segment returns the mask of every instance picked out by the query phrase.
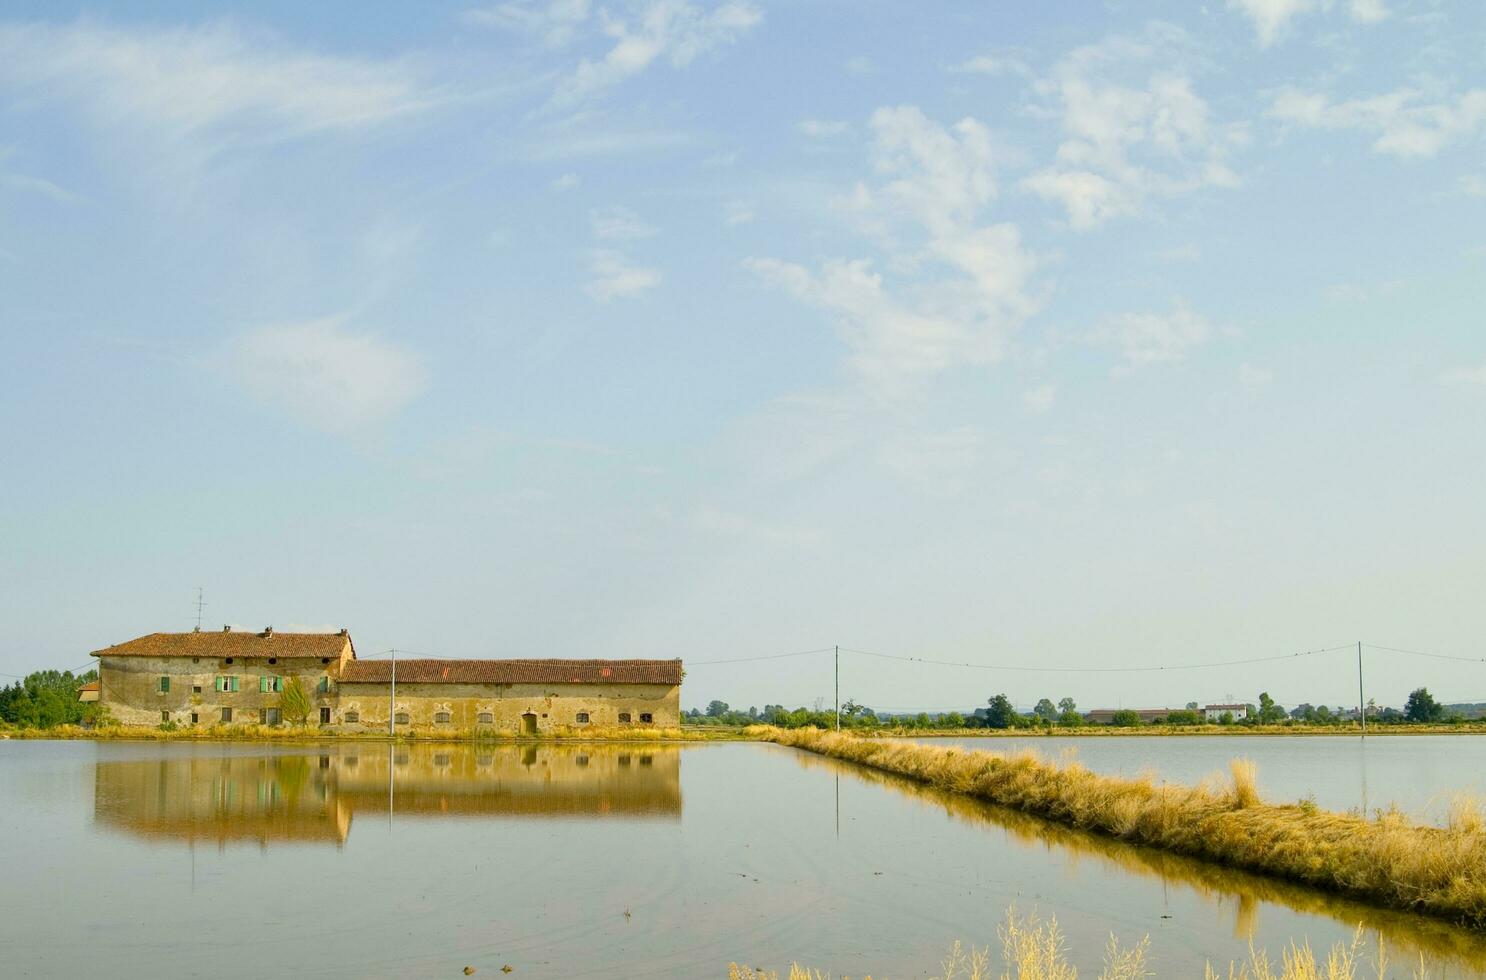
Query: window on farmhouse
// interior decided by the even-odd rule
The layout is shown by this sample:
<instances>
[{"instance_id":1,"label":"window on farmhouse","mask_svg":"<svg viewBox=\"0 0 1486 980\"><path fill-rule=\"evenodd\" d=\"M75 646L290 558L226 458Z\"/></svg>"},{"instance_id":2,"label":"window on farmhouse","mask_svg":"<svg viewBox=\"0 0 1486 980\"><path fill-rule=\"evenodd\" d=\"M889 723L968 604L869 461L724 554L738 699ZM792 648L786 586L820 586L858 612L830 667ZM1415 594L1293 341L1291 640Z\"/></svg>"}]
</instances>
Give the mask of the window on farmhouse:
<instances>
[{"instance_id":1,"label":"window on farmhouse","mask_svg":"<svg viewBox=\"0 0 1486 980\"><path fill-rule=\"evenodd\" d=\"M330 707L321 707L319 710L319 722L323 725L330 724L332 720L332 713Z\"/></svg>"},{"instance_id":2,"label":"window on farmhouse","mask_svg":"<svg viewBox=\"0 0 1486 980\"><path fill-rule=\"evenodd\" d=\"M233 719L233 709L229 707L225 707L221 709L221 721L224 723L230 723Z\"/></svg>"},{"instance_id":3,"label":"window on farmhouse","mask_svg":"<svg viewBox=\"0 0 1486 980\"><path fill-rule=\"evenodd\" d=\"M277 726L280 722L280 709L276 708L269 708L265 707L260 709L260 724L272 726Z\"/></svg>"},{"instance_id":4,"label":"window on farmhouse","mask_svg":"<svg viewBox=\"0 0 1486 980\"><path fill-rule=\"evenodd\" d=\"M329 680L328 676L322 676L319 680L317 686L317 693L328 693L329 689Z\"/></svg>"},{"instance_id":5,"label":"window on farmhouse","mask_svg":"<svg viewBox=\"0 0 1486 980\"><path fill-rule=\"evenodd\" d=\"M351 724L355 724L359 723L359 712L354 710L345 712L343 717L345 722Z\"/></svg>"},{"instance_id":6,"label":"window on farmhouse","mask_svg":"<svg viewBox=\"0 0 1486 980\"><path fill-rule=\"evenodd\" d=\"M229 675L215 677L215 690L220 693L234 693L239 691L240 677Z\"/></svg>"},{"instance_id":7,"label":"window on farmhouse","mask_svg":"<svg viewBox=\"0 0 1486 980\"><path fill-rule=\"evenodd\" d=\"M170 720L170 714L168 710L161 710L161 723L168 723Z\"/></svg>"},{"instance_id":8,"label":"window on farmhouse","mask_svg":"<svg viewBox=\"0 0 1486 980\"><path fill-rule=\"evenodd\" d=\"M196 725L199 721L199 717L198 713L194 711L190 713L190 720L191 724Z\"/></svg>"},{"instance_id":9,"label":"window on farmhouse","mask_svg":"<svg viewBox=\"0 0 1486 980\"><path fill-rule=\"evenodd\" d=\"M200 694L202 691L202 686L198 684L194 684L192 687L192 692L195 694Z\"/></svg>"},{"instance_id":10,"label":"window on farmhouse","mask_svg":"<svg viewBox=\"0 0 1486 980\"><path fill-rule=\"evenodd\" d=\"M170 676L160 676L158 683L158 691L161 693L168 693L170 690Z\"/></svg>"},{"instance_id":11,"label":"window on farmhouse","mask_svg":"<svg viewBox=\"0 0 1486 980\"><path fill-rule=\"evenodd\" d=\"M617 716L620 723L629 723L631 720L631 714L628 712L622 712Z\"/></svg>"},{"instance_id":12,"label":"window on farmhouse","mask_svg":"<svg viewBox=\"0 0 1486 980\"><path fill-rule=\"evenodd\" d=\"M577 723L584 724L588 723L590 719L589 713L585 712L578 712L576 715L576 719Z\"/></svg>"},{"instance_id":13,"label":"window on farmhouse","mask_svg":"<svg viewBox=\"0 0 1486 980\"><path fill-rule=\"evenodd\" d=\"M653 722L653 715L650 713L640 713L640 722L649 724Z\"/></svg>"},{"instance_id":14,"label":"window on farmhouse","mask_svg":"<svg viewBox=\"0 0 1486 980\"><path fill-rule=\"evenodd\" d=\"M394 718L395 724L399 724L404 725L409 724L409 715L405 712L397 712Z\"/></svg>"},{"instance_id":15,"label":"window on farmhouse","mask_svg":"<svg viewBox=\"0 0 1486 980\"><path fill-rule=\"evenodd\" d=\"M480 712L477 717L478 724L487 725L493 724L493 712Z\"/></svg>"},{"instance_id":16,"label":"window on farmhouse","mask_svg":"<svg viewBox=\"0 0 1486 980\"><path fill-rule=\"evenodd\" d=\"M434 719L435 724L449 724L451 721L451 713L446 711L435 712Z\"/></svg>"},{"instance_id":17,"label":"window on farmhouse","mask_svg":"<svg viewBox=\"0 0 1486 980\"><path fill-rule=\"evenodd\" d=\"M265 676L260 678L260 693L278 693L283 691L283 678L278 676Z\"/></svg>"}]
</instances>

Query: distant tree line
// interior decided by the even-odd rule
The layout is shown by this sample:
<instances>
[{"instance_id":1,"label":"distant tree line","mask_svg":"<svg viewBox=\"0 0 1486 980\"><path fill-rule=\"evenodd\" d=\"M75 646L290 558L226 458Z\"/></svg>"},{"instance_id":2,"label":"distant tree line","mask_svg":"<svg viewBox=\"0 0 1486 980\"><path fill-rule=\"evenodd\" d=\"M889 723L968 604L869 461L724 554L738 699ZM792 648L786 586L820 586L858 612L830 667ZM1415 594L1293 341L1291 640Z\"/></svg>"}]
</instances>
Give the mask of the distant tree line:
<instances>
[{"instance_id":1,"label":"distant tree line","mask_svg":"<svg viewBox=\"0 0 1486 980\"><path fill-rule=\"evenodd\" d=\"M1093 724L1070 696L1056 701L1042 697L1028 713L1019 712L1004 693L991 696L985 706L967 715L959 712L904 714L879 713L850 699L841 706L841 728L846 729L944 730L972 728L1005 729L1076 728ZM1149 722L1134 710L1115 710L1105 727L1133 727L1156 726L1183 727L1209 725L1249 727L1260 726L1347 726L1357 724L1357 709L1303 704L1288 711L1266 692L1259 693L1257 703L1245 704L1246 714L1241 718L1228 711L1210 722L1197 702L1188 702L1184 708L1171 710ZM833 710L798 708L791 710L781 705L735 709L725 702L714 699L705 710L694 708L684 714L684 721L691 725L736 726L767 724L787 728L834 728L837 720ZM1474 712L1475 705L1446 706L1437 702L1425 687L1412 691L1403 710L1369 703L1367 711L1368 724L1456 724L1486 715L1486 711Z\"/></svg>"},{"instance_id":2,"label":"distant tree line","mask_svg":"<svg viewBox=\"0 0 1486 980\"><path fill-rule=\"evenodd\" d=\"M96 669L77 675L67 671L46 670L32 673L22 680L6 687L0 687L0 723L24 728L46 728L66 724L78 724L96 719L101 712L98 703L80 703L78 697L81 686L97 679Z\"/></svg>"}]
</instances>

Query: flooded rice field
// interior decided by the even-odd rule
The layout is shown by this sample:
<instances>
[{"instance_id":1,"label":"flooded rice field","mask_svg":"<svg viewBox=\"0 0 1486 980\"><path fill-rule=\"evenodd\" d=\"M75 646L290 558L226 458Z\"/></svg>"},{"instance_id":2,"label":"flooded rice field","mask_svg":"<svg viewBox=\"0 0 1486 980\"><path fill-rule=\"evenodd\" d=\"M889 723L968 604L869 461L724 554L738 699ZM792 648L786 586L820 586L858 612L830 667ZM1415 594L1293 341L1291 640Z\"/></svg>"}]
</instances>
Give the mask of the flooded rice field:
<instances>
[{"instance_id":1,"label":"flooded rice field","mask_svg":"<svg viewBox=\"0 0 1486 980\"><path fill-rule=\"evenodd\" d=\"M1443 823L1453 796L1465 793L1486 797L1486 738L1466 735L1393 735L1364 737L1352 736L1068 736L913 739L927 744L1002 752L1031 748L1051 760L1071 759L1100 774L1135 776L1149 770L1159 780L1192 785L1217 772L1226 777L1229 761L1241 756L1257 763L1261 796L1276 803L1292 803L1308 797L1327 810L1372 812L1394 806L1416 820Z\"/></svg>"},{"instance_id":2,"label":"flooded rice field","mask_svg":"<svg viewBox=\"0 0 1486 980\"><path fill-rule=\"evenodd\" d=\"M460 977L467 965L483 976L544 977L724 977L729 961L781 969L792 959L849 976L931 977L953 940L992 945L1008 906L1058 917L1082 975L1095 975L1110 930L1131 943L1149 933L1157 976L1201 976L1203 963L1242 959L1252 944L1276 952L1294 938L1324 949L1363 928L1371 942L1383 938L1404 976L1423 959L1434 977L1486 977L1486 936L1073 831L792 749L762 744L461 745L0 742L0 959L6 977ZM1433 739L1370 740L1364 752L1369 791L1384 799L1384 772L1430 769ZM1315 753L1313 791L1321 805L1343 807L1355 750L1309 738L1296 751ZM1280 792L1262 751L1231 739L1140 739L1142 749L1195 753L1194 741L1218 741L1216 767L1236 753L1259 758L1262 783L1277 797L1307 795L1291 786ZM1395 794L1434 784L1400 775ZM1405 750L1416 753L1412 766L1392 760Z\"/></svg>"}]
</instances>

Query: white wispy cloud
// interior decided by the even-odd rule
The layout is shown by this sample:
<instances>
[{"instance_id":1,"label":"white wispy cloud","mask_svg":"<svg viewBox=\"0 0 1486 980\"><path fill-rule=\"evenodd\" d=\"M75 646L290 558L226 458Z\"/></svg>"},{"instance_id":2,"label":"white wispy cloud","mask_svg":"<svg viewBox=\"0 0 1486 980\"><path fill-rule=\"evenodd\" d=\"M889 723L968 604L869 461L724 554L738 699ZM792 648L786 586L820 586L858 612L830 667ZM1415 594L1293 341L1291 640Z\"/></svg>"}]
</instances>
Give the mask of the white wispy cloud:
<instances>
[{"instance_id":1,"label":"white wispy cloud","mask_svg":"<svg viewBox=\"0 0 1486 980\"><path fill-rule=\"evenodd\" d=\"M980 74L996 76L1007 75L1016 75L1030 78L1034 73L1030 66L1021 58L1007 55L979 55L953 66L950 70L957 73Z\"/></svg>"},{"instance_id":2,"label":"white wispy cloud","mask_svg":"<svg viewBox=\"0 0 1486 980\"><path fill-rule=\"evenodd\" d=\"M826 536L820 529L783 523L710 506L699 506L690 513L689 524L701 532L722 537L746 539L765 544L790 547L811 546L819 543Z\"/></svg>"},{"instance_id":3,"label":"white wispy cloud","mask_svg":"<svg viewBox=\"0 0 1486 980\"><path fill-rule=\"evenodd\" d=\"M38 194L62 204L74 204L83 201L83 197L47 179L30 175L0 170L0 185L11 190Z\"/></svg>"},{"instance_id":4,"label":"white wispy cloud","mask_svg":"<svg viewBox=\"0 0 1486 980\"><path fill-rule=\"evenodd\" d=\"M1260 47L1268 47L1290 35L1292 23L1302 16L1318 12L1330 12L1335 6L1333 0L1228 0L1229 9L1238 11L1249 19L1253 25ZM1345 9L1354 24L1375 25L1388 19L1392 14L1383 0L1345 0Z\"/></svg>"},{"instance_id":5,"label":"white wispy cloud","mask_svg":"<svg viewBox=\"0 0 1486 980\"><path fill-rule=\"evenodd\" d=\"M1087 230L1113 217L1136 215L1151 195L1171 195L1208 187L1233 187L1239 180L1226 161L1229 150L1245 140L1242 126L1214 124L1206 101L1195 92L1190 78L1177 66L1188 41L1180 30L1159 24L1150 26L1141 36L1115 36L1069 53L1034 88L1050 102L1066 137L1058 148L1054 162L1023 179L1022 187L1064 207L1071 227Z\"/></svg>"},{"instance_id":6,"label":"white wispy cloud","mask_svg":"<svg viewBox=\"0 0 1486 980\"><path fill-rule=\"evenodd\" d=\"M1382 0L1350 0L1348 8L1351 18L1358 23L1367 24L1377 24L1391 17L1391 12Z\"/></svg>"},{"instance_id":7,"label":"white wispy cloud","mask_svg":"<svg viewBox=\"0 0 1486 980\"><path fill-rule=\"evenodd\" d=\"M345 130L373 125L429 107L441 98L411 62L327 55L295 48L268 37L250 36L229 22L196 27L118 27L87 19L64 25L0 25L0 86L24 89L42 99L64 99L79 106L98 123L136 134L144 130L176 140L207 136L215 144L238 138L277 138L322 130Z\"/></svg>"},{"instance_id":8,"label":"white wispy cloud","mask_svg":"<svg viewBox=\"0 0 1486 980\"><path fill-rule=\"evenodd\" d=\"M1239 11L1252 22L1260 47L1268 47L1281 38L1294 18L1316 8L1315 0L1228 0L1228 8Z\"/></svg>"},{"instance_id":9,"label":"white wispy cloud","mask_svg":"<svg viewBox=\"0 0 1486 980\"><path fill-rule=\"evenodd\" d=\"M1033 414L1044 414L1051 410L1057 399L1057 386L1050 384L1045 384L1028 389L1022 393L1022 401L1025 408Z\"/></svg>"},{"instance_id":10,"label":"white wispy cloud","mask_svg":"<svg viewBox=\"0 0 1486 980\"><path fill-rule=\"evenodd\" d=\"M656 229L644 221L631 209L621 206L614 206L590 211L590 218L593 236L600 241L620 241L646 238L656 234Z\"/></svg>"},{"instance_id":11,"label":"white wispy cloud","mask_svg":"<svg viewBox=\"0 0 1486 980\"><path fill-rule=\"evenodd\" d=\"M1268 111L1271 117L1302 128L1358 131L1374 136L1373 150L1400 157L1432 157L1451 144L1469 139L1486 124L1486 89L1473 89L1452 97L1429 99L1419 90L1406 88L1376 96L1335 102L1323 94L1287 87L1276 95Z\"/></svg>"},{"instance_id":12,"label":"white wispy cloud","mask_svg":"<svg viewBox=\"0 0 1486 980\"><path fill-rule=\"evenodd\" d=\"M1178 301L1169 312L1162 313L1148 312L1120 314L1112 317L1093 333L1095 344L1115 348L1124 361L1123 371L1150 365L1180 363L1192 350L1207 342L1215 334L1212 326L1206 319Z\"/></svg>"},{"instance_id":13,"label":"white wispy cloud","mask_svg":"<svg viewBox=\"0 0 1486 980\"><path fill-rule=\"evenodd\" d=\"M634 265L627 256L617 250L599 249L592 253L590 266L591 276L584 288L595 300L607 302L613 299L634 297L659 285L663 277L658 269Z\"/></svg>"},{"instance_id":14,"label":"white wispy cloud","mask_svg":"<svg viewBox=\"0 0 1486 980\"><path fill-rule=\"evenodd\" d=\"M514 0L487 6L467 9L460 14L460 19L468 24L520 32L537 37L548 47L559 48L571 43L582 28L590 21L592 10L590 0Z\"/></svg>"},{"instance_id":15,"label":"white wispy cloud","mask_svg":"<svg viewBox=\"0 0 1486 980\"><path fill-rule=\"evenodd\" d=\"M982 436L975 428L964 426L947 430L904 434L887 440L877 451L878 463L903 479L936 496L953 496L963 491L967 484L967 476L979 459Z\"/></svg>"},{"instance_id":16,"label":"white wispy cloud","mask_svg":"<svg viewBox=\"0 0 1486 980\"><path fill-rule=\"evenodd\" d=\"M1441 374L1439 379L1442 384L1453 385L1486 387L1486 364L1483 365L1457 368L1446 371Z\"/></svg>"},{"instance_id":17,"label":"white wispy cloud","mask_svg":"<svg viewBox=\"0 0 1486 980\"><path fill-rule=\"evenodd\" d=\"M750 203L741 200L730 201L725 210L725 220L727 225L734 226L753 223L755 216L754 207Z\"/></svg>"},{"instance_id":18,"label":"white wispy cloud","mask_svg":"<svg viewBox=\"0 0 1486 980\"><path fill-rule=\"evenodd\" d=\"M966 118L950 127L939 125L914 106L879 108L871 118L873 164L879 181L856 185L847 206L901 280L892 284L871 258L828 259L816 270L775 258L751 258L744 264L767 282L826 312L850 351L851 364L871 390L881 396L898 397L912 392L931 376L962 363L986 363L999 358L1007 338L1038 305L1030 286L1036 263L1013 224L988 222L986 212L997 192L990 134L978 121Z\"/></svg>"},{"instance_id":19,"label":"white wispy cloud","mask_svg":"<svg viewBox=\"0 0 1486 980\"><path fill-rule=\"evenodd\" d=\"M584 101L662 61L680 69L701 56L740 38L764 19L761 8L746 0L732 0L708 7L685 0L646 0L630 17L621 17L605 11L601 15L602 31L613 42L604 57L597 59L583 59L575 71L560 83L552 101L557 106L568 106Z\"/></svg>"},{"instance_id":20,"label":"white wispy cloud","mask_svg":"<svg viewBox=\"0 0 1486 980\"><path fill-rule=\"evenodd\" d=\"M806 136L813 139L825 139L841 135L847 132L850 127L848 122L837 120L805 119L796 124L797 131Z\"/></svg>"},{"instance_id":21,"label":"white wispy cloud","mask_svg":"<svg viewBox=\"0 0 1486 980\"><path fill-rule=\"evenodd\" d=\"M220 355L220 362L235 381L266 406L283 411L313 427L332 432L349 432L390 417L415 399L426 386L428 373L421 356L412 350L370 334L347 329L340 317L263 326L234 338Z\"/></svg>"},{"instance_id":22,"label":"white wispy cloud","mask_svg":"<svg viewBox=\"0 0 1486 980\"><path fill-rule=\"evenodd\" d=\"M1274 371L1245 362L1238 367L1238 381L1246 387L1263 387L1269 385L1274 379Z\"/></svg>"},{"instance_id":23,"label":"white wispy cloud","mask_svg":"<svg viewBox=\"0 0 1486 980\"><path fill-rule=\"evenodd\" d=\"M552 180L549 185L552 190L560 192L571 190L579 186L581 182L581 178L577 174L571 173L565 173Z\"/></svg>"}]
</instances>

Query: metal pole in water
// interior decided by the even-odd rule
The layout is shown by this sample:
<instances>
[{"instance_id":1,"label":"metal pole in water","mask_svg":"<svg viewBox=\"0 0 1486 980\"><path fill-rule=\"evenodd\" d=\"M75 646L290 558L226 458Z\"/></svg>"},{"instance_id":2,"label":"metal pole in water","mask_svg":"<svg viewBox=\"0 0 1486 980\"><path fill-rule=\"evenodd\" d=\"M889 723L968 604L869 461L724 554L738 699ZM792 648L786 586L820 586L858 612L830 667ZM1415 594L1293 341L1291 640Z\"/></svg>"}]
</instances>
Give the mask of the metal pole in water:
<instances>
[{"instance_id":1,"label":"metal pole in water","mask_svg":"<svg viewBox=\"0 0 1486 980\"><path fill-rule=\"evenodd\" d=\"M1364 699L1363 686L1363 659L1362 652L1363 644L1359 640L1357 645L1358 653L1358 672L1359 694L1359 714L1361 721L1361 732L1363 737L1365 737L1366 731L1366 704Z\"/></svg>"},{"instance_id":2,"label":"metal pole in water","mask_svg":"<svg viewBox=\"0 0 1486 980\"><path fill-rule=\"evenodd\" d=\"M839 687L839 644L834 648L835 670L835 731L840 732L840 710Z\"/></svg>"}]
</instances>

